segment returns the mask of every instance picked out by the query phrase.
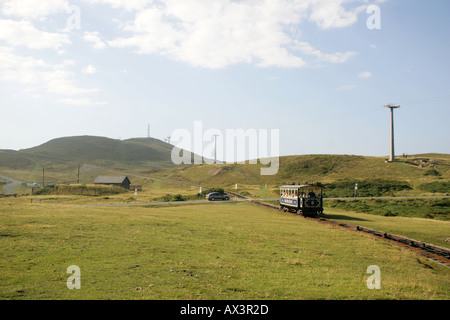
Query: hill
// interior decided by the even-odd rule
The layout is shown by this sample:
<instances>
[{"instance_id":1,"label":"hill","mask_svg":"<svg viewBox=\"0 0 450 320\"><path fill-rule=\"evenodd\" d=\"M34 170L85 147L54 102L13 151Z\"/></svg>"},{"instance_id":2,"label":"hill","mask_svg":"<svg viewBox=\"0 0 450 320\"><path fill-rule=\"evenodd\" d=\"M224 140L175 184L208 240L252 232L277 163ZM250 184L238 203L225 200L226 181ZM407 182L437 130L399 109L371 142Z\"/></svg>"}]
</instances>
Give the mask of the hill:
<instances>
[{"instance_id":1,"label":"hill","mask_svg":"<svg viewBox=\"0 0 450 320\"><path fill-rule=\"evenodd\" d=\"M76 182L79 164L83 174L80 182L89 183L96 175L113 173L119 171L131 171L144 168L150 170L172 167L171 155L172 145L153 138L136 138L125 140L119 140L94 136L76 136L57 138L35 147L18 151L10 150L0 150L0 170L4 175L27 181L42 181L43 167L47 172L45 181L58 182Z\"/></svg>"},{"instance_id":2,"label":"hill","mask_svg":"<svg viewBox=\"0 0 450 320\"><path fill-rule=\"evenodd\" d=\"M0 174L29 182L45 180L45 183L91 183L97 175L118 174L137 174L133 179L139 184L151 186L150 177L157 177L195 185L222 187L228 190L234 190L236 183L241 191L263 195L267 183L269 194L276 194L278 185L297 183L320 183L328 185L328 196L342 196L338 191L345 190L345 195L352 196L355 183L359 183L359 195L363 196L365 191L371 190L369 195L387 194L391 191L395 194L430 192L435 193L448 193L450 174L450 155L431 153L398 158L396 163L386 163L385 157L378 157L351 155L300 155L280 157L279 169L276 175L266 176L259 174L263 164L226 164L174 165L171 160L171 151L174 146L153 138L137 138L121 140L92 136L77 136L53 139L39 146L18 151L10 150L0 150Z\"/></svg>"},{"instance_id":3,"label":"hill","mask_svg":"<svg viewBox=\"0 0 450 320\"><path fill-rule=\"evenodd\" d=\"M141 139L118 140L103 137L89 136L74 136L54 139L39 146L19 151L20 154L29 158L36 160L64 163L65 162L77 162L94 164L133 165L137 164L155 167L168 166L171 164L170 155L173 146L153 138Z\"/></svg>"},{"instance_id":4,"label":"hill","mask_svg":"<svg viewBox=\"0 0 450 320\"><path fill-rule=\"evenodd\" d=\"M352 196L355 183L359 183L360 189L358 195L363 196L365 191L371 190L369 195L379 195L396 194L430 192L424 187L428 185L433 187L435 192L448 192L448 182L450 178L450 158L444 154L432 154L428 155L408 156L408 158L400 158L394 163L387 163L385 157L378 157L347 155L305 155L280 157L279 172L271 176L264 176L260 175L261 164L231 164L179 166L160 170L153 174L159 177L202 186L220 186L232 191L237 183L240 190L246 189L251 193L262 195L265 184L269 185L273 192L277 192L277 186L287 184L321 183L326 184L328 191L328 196ZM345 195L336 192L336 190L345 190Z\"/></svg>"}]
</instances>

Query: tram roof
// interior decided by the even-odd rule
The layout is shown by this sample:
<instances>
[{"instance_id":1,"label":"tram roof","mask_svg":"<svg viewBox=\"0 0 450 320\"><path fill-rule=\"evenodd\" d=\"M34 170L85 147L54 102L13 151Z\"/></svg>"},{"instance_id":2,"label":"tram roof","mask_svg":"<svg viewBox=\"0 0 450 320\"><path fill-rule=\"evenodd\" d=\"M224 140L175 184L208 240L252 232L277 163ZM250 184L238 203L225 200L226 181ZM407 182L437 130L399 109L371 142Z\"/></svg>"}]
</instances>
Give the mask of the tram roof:
<instances>
[{"instance_id":1,"label":"tram roof","mask_svg":"<svg viewBox=\"0 0 450 320\"><path fill-rule=\"evenodd\" d=\"M290 189L306 188L304 187L309 188L309 187L316 188L321 188L320 186L310 185L282 185L284 186L280 186L280 188L286 188L284 189L292 188Z\"/></svg>"}]
</instances>

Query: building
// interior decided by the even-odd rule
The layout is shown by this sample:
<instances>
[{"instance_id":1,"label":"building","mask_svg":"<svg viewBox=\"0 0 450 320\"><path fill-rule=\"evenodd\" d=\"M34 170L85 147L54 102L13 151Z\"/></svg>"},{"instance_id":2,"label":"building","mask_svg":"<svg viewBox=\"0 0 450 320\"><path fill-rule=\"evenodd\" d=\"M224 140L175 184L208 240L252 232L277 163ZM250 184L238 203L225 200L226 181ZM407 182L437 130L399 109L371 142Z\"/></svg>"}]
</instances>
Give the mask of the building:
<instances>
[{"instance_id":1,"label":"building","mask_svg":"<svg viewBox=\"0 0 450 320\"><path fill-rule=\"evenodd\" d=\"M127 189L129 189L131 183L128 177L126 176L99 176L95 179L94 184L100 184L105 185L118 186Z\"/></svg>"}]
</instances>

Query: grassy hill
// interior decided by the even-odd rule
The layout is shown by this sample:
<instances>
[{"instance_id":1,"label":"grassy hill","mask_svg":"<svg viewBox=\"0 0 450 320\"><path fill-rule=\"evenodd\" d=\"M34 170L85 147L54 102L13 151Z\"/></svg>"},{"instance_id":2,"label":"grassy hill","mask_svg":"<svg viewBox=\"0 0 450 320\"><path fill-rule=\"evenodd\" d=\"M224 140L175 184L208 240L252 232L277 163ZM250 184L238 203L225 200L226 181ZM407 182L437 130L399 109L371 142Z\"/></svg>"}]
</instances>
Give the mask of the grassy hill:
<instances>
[{"instance_id":1,"label":"grassy hill","mask_svg":"<svg viewBox=\"0 0 450 320\"><path fill-rule=\"evenodd\" d=\"M152 138L131 139L122 141L103 137L87 136L75 136L55 139L36 147L19 151L21 155L37 160L52 162L75 162L110 165L135 165L137 164L156 167L167 166L170 164L170 155L172 146L159 140Z\"/></svg>"},{"instance_id":2,"label":"grassy hill","mask_svg":"<svg viewBox=\"0 0 450 320\"><path fill-rule=\"evenodd\" d=\"M237 183L240 190L244 188L251 189L250 185L257 186L248 192L262 196L262 189L268 184L269 191L276 192L279 185L288 184L315 183L319 182L328 187L329 196L352 196L355 183L359 183L359 195L365 191L364 187L373 189L373 192L386 195L386 191L391 191L395 194L402 193L419 193L423 191L431 192L424 187L428 185L438 188L433 192L450 192L447 185L450 178L450 159L448 155L430 154L431 155L410 156L406 158L400 158L398 162L392 163L386 163L384 157L376 157L345 155L307 155L280 157L280 169L276 175L268 176L260 175L261 164L252 165L226 164L215 165L179 166L172 168L160 170L154 174L161 177L194 184L199 184L207 186L220 186L232 191ZM346 189L348 194L330 194L331 189ZM379 194L366 194L370 195L381 195ZM387 188L393 190L383 190Z\"/></svg>"},{"instance_id":3,"label":"grassy hill","mask_svg":"<svg viewBox=\"0 0 450 320\"><path fill-rule=\"evenodd\" d=\"M125 140L119 140L102 137L90 136L74 136L54 139L43 144L35 147L18 151L10 150L0 150L0 171L5 175L30 182L35 181L42 182L43 168L45 168L45 181L62 183L77 182L78 178L78 168L80 164L80 182L85 183L92 182L98 174L111 174L122 171L132 171L140 169L152 170L174 166L171 160L171 151L174 146L153 138L137 138Z\"/></svg>"},{"instance_id":4,"label":"grassy hill","mask_svg":"<svg viewBox=\"0 0 450 320\"><path fill-rule=\"evenodd\" d=\"M385 157L376 157L352 155L304 155L280 157L279 171L276 175L268 176L261 175L262 164L219 164L185 165L175 166L171 160L172 145L153 138L138 138L122 140L91 136L79 136L54 139L39 146L18 151L8 150L0 150L0 174L29 182L42 182L45 166L45 183L76 183L78 179L78 169L80 165L80 183L92 183L96 176L111 174L136 174L132 179L134 183L141 184L151 188L154 182L149 177L159 177L189 184L223 188L233 191L237 183L240 191L259 196L276 196L279 184L322 183L327 187L327 197L353 196L355 182L359 184L358 195L413 195L425 193L449 193L450 169L450 155L431 153L398 158L396 163L387 163Z\"/></svg>"}]
</instances>

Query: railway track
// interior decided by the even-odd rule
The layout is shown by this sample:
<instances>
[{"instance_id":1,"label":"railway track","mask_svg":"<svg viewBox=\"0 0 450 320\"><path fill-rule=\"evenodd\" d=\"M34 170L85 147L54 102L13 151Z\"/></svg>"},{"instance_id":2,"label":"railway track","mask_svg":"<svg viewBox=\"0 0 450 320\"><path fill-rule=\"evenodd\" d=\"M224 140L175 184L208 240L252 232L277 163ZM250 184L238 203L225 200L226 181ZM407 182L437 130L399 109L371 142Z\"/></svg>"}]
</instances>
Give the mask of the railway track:
<instances>
[{"instance_id":1,"label":"railway track","mask_svg":"<svg viewBox=\"0 0 450 320\"><path fill-rule=\"evenodd\" d=\"M321 217L304 217L295 213L282 211L279 207L252 199L243 196L232 192L227 192L227 193L239 198L246 200L253 204L269 208L281 212L286 213L320 223L342 228L345 229L370 235L374 237L411 250L434 261L444 265L450 268L450 249L438 246L402 236L368 228L366 227L344 223Z\"/></svg>"}]
</instances>

